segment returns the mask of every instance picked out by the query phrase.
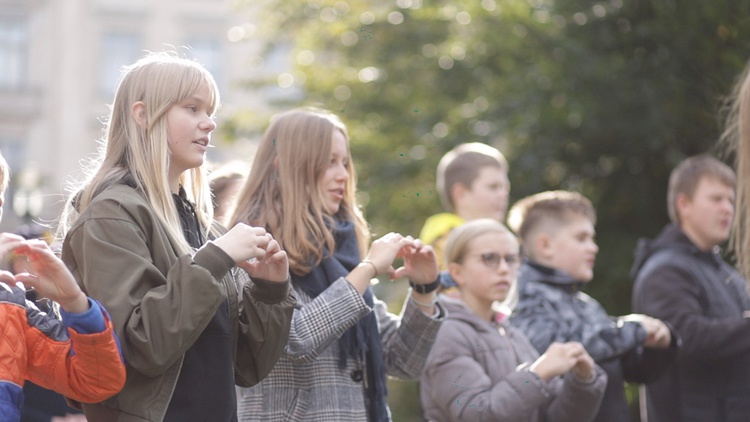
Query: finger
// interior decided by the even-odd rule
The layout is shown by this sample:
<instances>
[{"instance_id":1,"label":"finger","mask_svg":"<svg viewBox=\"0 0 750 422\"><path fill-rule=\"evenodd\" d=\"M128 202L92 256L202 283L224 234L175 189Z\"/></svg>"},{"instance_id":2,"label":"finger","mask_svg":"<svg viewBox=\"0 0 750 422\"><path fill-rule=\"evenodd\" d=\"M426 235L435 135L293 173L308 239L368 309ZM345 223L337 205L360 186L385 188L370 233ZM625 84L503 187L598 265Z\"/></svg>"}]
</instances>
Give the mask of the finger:
<instances>
[{"instance_id":1,"label":"finger","mask_svg":"<svg viewBox=\"0 0 750 422\"><path fill-rule=\"evenodd\" d=\"M265 249L266 255L269 259L274 255L281 250L280 246L277 241L271 238Z\"/></svg>"},{"instance_id":2,"label":"finger","mask_svg":"<svg viewBox=\"0 0 750 422\"><path fill-rule=\"evenodd\" d=\"M247 261L241 261L243 262L239 262L235 265L240 268L244 270L249 273L253 267L253 263L251 263Z\"/></svg>"},{"instance_id":3,"label":"finger","mask_svg":"<svg viewBox=\"0 0 750 422\"><path fill-rule=\"evenodd\" d=\"M24 238L18 235L11 233L3 232L5 233L0 233L0 244L11 242L16 242L26 240Z\"/></svg>"},{"instance_id":4,"label":"finger","mask_svg":"<svg viewBox=\"0 0 750 422\"><path fill-rule=\"evenodd\" d=\"M266 259L263 260L263 264L273 266L284 265L288 258L286 252L282 250L278 250L272 254L267 254Z\"/></svg>"},{"instance_id":5,"label":"finger","mask_svg":"<svg viewBox=\"0 0 750 422\"><path fill-rule=\"evenodd\" d=\"M15 275L17 281L16 285L25 289L25 284L33 288L38 290L40 286L40 281L38 277L32 274L28 273L20 273Z\"/></svg>"},{"instance_id":6,"label":"finger","mask_svg":"<svg viewBox=\"0 0 750 422\"><path fill-rule=\"evenodd\" d=\"M399 250L407 246L411 246L413 242L414 241L402 237L395 242L394 242L399 248Z\"/></svg>"},{"instance_id":7,"label":"finger","mask_svg":"<svg viewBox=\"0 0 750 422\"><path fill-rule=\"evenodd\" d=\"M406 269L403 265L397 269L393 270L392 274L389 271L388 275L390 280L394 280L398 278L400 278L406 275Z\"/></svg>"},{"instance_id":8,"label":"finger","mask_svg":"<svg viewBox=\"0 0 750 422\"><path fill-rule=\"evenodd\" d=\"M9 286L13 286L16 284L16 280L13 274L7 271L0 271L0 284L6 284ZM6 290L10 291L10 287Z\"/></svg>"},{"instance_id":9,"label":"finger","mask_svg":"<svg viewBox=\"0 0 750 422\"><path fill-rule=\"evenodd\" d=\"M241 232L246 232L250 234L258 236L262 236L266 234L266 230L262 227L256 227L252 226L242 223L237 223L231 230L238 230Z\"/></svg>"},{"instance_id":10,"label":"finger","mask_svg":"<svg viewBox=\"0 0 750 422\"><path fill-rule=\"evenodd\" d=\"M435 256L435 252L433 247L429 245L421 245L421 246L418 251L420 255L425 257L428 258Z\"/></svg>"},{"instance_id":11,"label":"finger","mask_svg":"<svg viewBox=\"0 0 750 422\"><path fill-rule=\"evenodd\" d=\"M389 232L380 238L379 240L386 242L388 242L392 241L397 234L393 232Z\"/></svg>"},{"instance_id":12,"label":"finger","mask_svg":"<svg viewBox=\"0 0 750 422\"><path fill-rule=\"evenodd\" d=\"M42 242L24 242L13 251L17 254L23 255L30 259L42 258L51 259L57 259L57 257L54 253L45 242L41 241Z\"/></svg>"},{"instance_id":13,"label":"finger","mask_svg":"<svg viewBox=\"0 0 750 422\"><path fill-rule=\"evenodd\" d=\"M253 233L258 236L264 236L268 234L264 227L251 227Z\"/></svg>"},{"instance_id":14,"label":"finger","mask_svg":"<svg viewBox=\"0 0 750 422\"><path fill-rule=\"evenodd\" d=\"M264 235L260 236L256 236L253 240L255 244L255 246L265 251L270 243L270 239Z\"/></svg>"},{"instance_id":15,"label":"finger","mask_svg":"<svg viewBox=\"0 0 750 422\"><path fill-rule=\"evenodd\" d=\"M16 249L22 244L23 240L22 238L19 240L14 238L14 235L7 234L3 234L0 238L0 257L4 257Z\"/></svg>"}]
</instances>

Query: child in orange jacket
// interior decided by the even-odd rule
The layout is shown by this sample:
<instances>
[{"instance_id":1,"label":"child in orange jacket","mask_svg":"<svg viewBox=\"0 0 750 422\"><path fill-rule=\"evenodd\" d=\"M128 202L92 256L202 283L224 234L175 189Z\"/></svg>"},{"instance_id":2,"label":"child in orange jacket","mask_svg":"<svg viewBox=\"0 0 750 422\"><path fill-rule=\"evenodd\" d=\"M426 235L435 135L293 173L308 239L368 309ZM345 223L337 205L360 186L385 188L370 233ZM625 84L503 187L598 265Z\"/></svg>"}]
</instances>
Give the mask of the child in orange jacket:
<instances>
[{"instance_id":1,"label":"child in orange jacket","mask_svg":"<svg viewBox=\"0 0 750 422\"><path fill-rule=\"evenodd\" d=\"M122 389L126 375L121 351L108 314L101 305L85 296L64 264L43 240L26 240L13 234L1 233L0 238L0 259L13 253L27 258L32 273L13 274L7 271L0 271L0 421L20 421L20 408L23 402L23 383L28 380L79 402L99 402L114 395ZM32 302L25 300L25 285L32 287L42 296L59 303L62 321L37 310ZM3 195L8 182L7 165L0 155L0 219Z\"/></svg>"}]
</instances>

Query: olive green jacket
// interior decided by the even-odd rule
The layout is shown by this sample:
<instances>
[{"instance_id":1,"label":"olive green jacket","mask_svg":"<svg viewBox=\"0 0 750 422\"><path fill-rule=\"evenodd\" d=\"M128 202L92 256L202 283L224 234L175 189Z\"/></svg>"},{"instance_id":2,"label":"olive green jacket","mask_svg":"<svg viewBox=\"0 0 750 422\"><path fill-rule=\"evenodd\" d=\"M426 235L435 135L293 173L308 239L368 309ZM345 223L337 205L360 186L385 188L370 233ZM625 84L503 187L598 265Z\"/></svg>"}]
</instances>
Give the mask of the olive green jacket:
<instances>
[{"instance_id":1,"label":"olive green jacket","mask_svg":"<svg viewBox=\"0 0 750 422\"><path fill-rule=\"evenodd\" d=\"M110 313L125 356L127 372L127 383L119 394L101 403L83 406L89 421L160 421L164 417L179 375L184 355L208 324L221 304L228 300L233 321L235 383L240 386L250 386L259 382L272 370L288 339L295 300L289 281L280 283L257 279L243 282L236 276L244 271L234 268L234 261L222 250L210 242L193 254L178 254L176 246L146 199L134 189L126 185L115 185L96 196L67 233L63 247L62 258L86 294L100 301Z\"/></svg>"}]
</instances>

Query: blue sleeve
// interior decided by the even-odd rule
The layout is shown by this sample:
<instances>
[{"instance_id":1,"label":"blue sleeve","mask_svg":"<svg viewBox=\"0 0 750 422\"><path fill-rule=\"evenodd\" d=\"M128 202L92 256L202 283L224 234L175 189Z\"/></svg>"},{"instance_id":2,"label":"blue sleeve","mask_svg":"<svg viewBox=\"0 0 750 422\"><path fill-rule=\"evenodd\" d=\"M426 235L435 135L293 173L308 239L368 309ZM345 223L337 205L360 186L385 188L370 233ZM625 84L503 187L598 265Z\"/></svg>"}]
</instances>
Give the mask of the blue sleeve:
<instances>
[{"instance_id":1,"label":"blue sleeve","mask_svg":"<svg viewBox=\"0 0 750 422\"><path fill-rule=\"evenodd\" d=\"M79 333L84 334L88 334L99 333L105 331L106 325L101 306L95 301L89 298L87 298L89 305L89 309L82 313L70 313L60 309L62 320L65 326L72 328Z\"/></svg>"},{"instance_id":2,"label":"blue sleeve","mask_svg":"<svg viewBox=\"0 0 750 422\"><path fill-rule=\"evenodd\" d=\"M20 421L20 411L23 401L23 391L21 387L13 383L5 381L0 381L0 420L11 422L15 422Z\"/></svg>"}]
</instances>

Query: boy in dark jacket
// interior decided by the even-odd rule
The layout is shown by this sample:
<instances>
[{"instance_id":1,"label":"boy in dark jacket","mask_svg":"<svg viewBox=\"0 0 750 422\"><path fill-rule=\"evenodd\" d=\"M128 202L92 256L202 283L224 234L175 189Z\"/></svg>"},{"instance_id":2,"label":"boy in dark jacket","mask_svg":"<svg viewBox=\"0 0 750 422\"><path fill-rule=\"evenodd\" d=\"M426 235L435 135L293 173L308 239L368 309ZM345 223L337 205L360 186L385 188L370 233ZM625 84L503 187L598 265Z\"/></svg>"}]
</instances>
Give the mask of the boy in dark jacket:
<instances>
[{"instance_id":1,"label":"boy in dark jacket","mask_svg":"<svg viewBox=\"0 0 750 422\"><path fill-rule=\"evenodd\" d=\"M648 422L695 421L709 421L716 422L750 420L750 318L750 300L745 279L722 259L720 245L728 239L734 211L735 175L731 168L713 157L703 155L687 159L675 168L670 177L668 193L668 210L671 221L653 241L642 240L638 245L632 273L635 280L632 305L635 311L649 314L670 322L683 341L680 356L664 377L647 386Z\"/></svg>"},{"instance_id":2,"label":"boy in dark jacket","mask_svg":"<svg viewBox=\"0 0 750 422\"><path fill-rule=\"evenodd\" d=\"M511 322L522 330L541 353L552 343L574 341L582 343L595 362L605 370L609 380L599 412L594 420L602 422L630 422L623 381L649 382L661 374L677 353L678 341L663 322L649 316L634 314L612 319L597 301L580 291L593 277L593 268L598 248L594 239L596 215L590 201L578 193L563 191L551 191L534 195L521 200L512 207L509 216L509 224L521 239L523 251L527 259L521 268L518 278L519 302L512 315Z\"/></svg>"}]
</instances>

